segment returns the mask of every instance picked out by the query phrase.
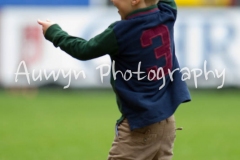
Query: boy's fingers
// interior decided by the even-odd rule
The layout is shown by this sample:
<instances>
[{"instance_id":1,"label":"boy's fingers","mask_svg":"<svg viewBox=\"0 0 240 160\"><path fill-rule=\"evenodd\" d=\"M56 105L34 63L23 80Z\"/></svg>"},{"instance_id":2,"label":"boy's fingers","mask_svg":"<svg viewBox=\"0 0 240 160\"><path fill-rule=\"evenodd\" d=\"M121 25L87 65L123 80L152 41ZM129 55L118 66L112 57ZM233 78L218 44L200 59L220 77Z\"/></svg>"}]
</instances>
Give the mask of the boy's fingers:
<instances>
[{"instance_id":1,"label":"boy's fingers","mask_svg":"<svg viewBox=\"0 0 240 160\"><path fill-rule=\"evenodd\" d=\"M50 21L49 20L43 21L38 19L38 23L42 25L45 24L49 23Z\"/></svg>"},{"instance_id":2,"label":"boy's fingers","mask_svg":"<svg viewBox=\"0 0 240 160\"><path fill-rule=\"evenodd\" d=\"M41 25L45 24L44 23L44 22L40 20L36 21Z\"/></svg>"}]
</instances>

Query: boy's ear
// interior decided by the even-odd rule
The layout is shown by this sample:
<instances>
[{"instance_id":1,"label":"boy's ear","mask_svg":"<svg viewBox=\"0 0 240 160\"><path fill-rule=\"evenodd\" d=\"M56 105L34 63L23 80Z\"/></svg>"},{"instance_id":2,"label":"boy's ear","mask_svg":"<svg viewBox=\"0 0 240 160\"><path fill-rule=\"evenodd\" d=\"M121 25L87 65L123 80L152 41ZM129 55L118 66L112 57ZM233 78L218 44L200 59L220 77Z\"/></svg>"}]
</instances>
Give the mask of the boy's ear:
<instances>
[{"instance_id":1,"label":"boy's ear","mask_svg":"<svg viewBox=\"0 0 240 160\"><path fill-rule=\"evenodd\" d=\"M139 4L140 0L132 0L132 6L134 6L138 4Z\"/></svg>"}]
</instances>

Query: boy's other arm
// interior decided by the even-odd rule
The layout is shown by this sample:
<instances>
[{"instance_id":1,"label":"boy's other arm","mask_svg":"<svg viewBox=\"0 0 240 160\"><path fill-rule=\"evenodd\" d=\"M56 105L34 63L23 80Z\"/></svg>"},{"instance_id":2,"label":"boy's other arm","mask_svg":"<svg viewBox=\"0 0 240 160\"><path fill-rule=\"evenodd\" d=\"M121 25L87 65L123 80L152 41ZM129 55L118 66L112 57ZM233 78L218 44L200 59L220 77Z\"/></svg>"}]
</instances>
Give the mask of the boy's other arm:
<instances>
[{"instance_id":1,"label":"boy's other arm","mask_svg":"<svg viewBox=\"0 0 240 160\"><path fill-rule=\"evenodd\" d=\"M110 27L105 30L105 31L93 38L88 41L81 38L76 37L68 35L68 33L62 30L59 25L55 24L53 24L47 29L45 34L45 38L53 43L55 47L59 47L64 51L73 57L78 59L81 60L87 60L95 58L108 54L112 55L117 53L118 49L118 47L116 39L114 34L111 28Z\"/></svg>"},{"instance_id":2,"label":"boy's other arm","mask_svg":"<svg viewBox=\"0 0 240 160\"><path fill-rule=\"evenodd\" d=\"M159 3L164 3L170 5L172 8L177 9L177 6L175 0L159 0L158 4Z\"/></svg>"}]
</instances>

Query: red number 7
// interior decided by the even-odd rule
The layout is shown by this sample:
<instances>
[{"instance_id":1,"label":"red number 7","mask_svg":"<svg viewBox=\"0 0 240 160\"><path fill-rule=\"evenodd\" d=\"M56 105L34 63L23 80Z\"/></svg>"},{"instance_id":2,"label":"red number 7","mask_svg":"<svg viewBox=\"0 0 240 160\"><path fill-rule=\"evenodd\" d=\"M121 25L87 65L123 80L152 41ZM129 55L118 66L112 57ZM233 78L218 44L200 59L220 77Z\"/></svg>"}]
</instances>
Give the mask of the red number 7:
<instances>
[{"instance_id":1,"label":"red number 7","mask_svg":"<svg viewBox=\"0 0 240 160\"><path fill-rule=\"evenodd\" d=\"M158 77L159 78L160 78L165 75L165 77L168 73L168 69L172 70L172 59L170 39L169 31L166 25L160 25L159 26L146 30L142 33L141 40L141 44L143 48L148 47L152 45L152 39L156 37L160 36L162 41L162 45L154 49L154 53L157 60L158 59L164 57L166 61L166 62L165 66L158 66L156 65L152 67L148 68L147 69L148 74L151 70L155 71L155 72L157 76L157 71L159 67L162 67L164 74L163 76L161 71ZM153 78L153 74L151 74L150 77L151 80ZM156 76L154 80L158 80Z\"/></svg>"}]
</instances>

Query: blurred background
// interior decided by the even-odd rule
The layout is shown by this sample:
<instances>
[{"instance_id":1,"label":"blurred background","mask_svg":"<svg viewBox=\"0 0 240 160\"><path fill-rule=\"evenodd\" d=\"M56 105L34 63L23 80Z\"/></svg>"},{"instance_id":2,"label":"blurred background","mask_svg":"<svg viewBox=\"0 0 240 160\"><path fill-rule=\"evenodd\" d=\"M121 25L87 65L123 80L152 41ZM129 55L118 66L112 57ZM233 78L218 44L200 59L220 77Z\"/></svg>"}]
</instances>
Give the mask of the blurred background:
<instances>
[{"instance_id":1,"label":"blurred background","mask_svg":"<svg viewBox=\"0 0 240 160\"><path fill-rule=\"evenodd\" d=\"M99 65L107 66L111 64L108 56L88 61L79 61L74 59L55 47L43 37L41 28L37 23L37 19L45 20L49 19L57 23L66 31L72 35L88 39L100 33L112 23L121 19L110 0L43 0L39 1L33 0L0 0L0 160L79 160L95 160L106 159L114 136L114 126L116 121L120 116L115 100L115 96L109 84L109 75L104 76L101 82ZM237 118L240 112L239 91L240 83L240 0L176 0L178 7L178 17L175 27L175 41L176 51L181 67L190 72L187 82L191 92L192 102L181 105L175 115L177 127L183 127L183 131L177 131L173 160L240 160L240 143L238 139L240 134L240 124ZM109 68L104 66L103 72L107 73Z\"/></svg>"}]
</instances>

